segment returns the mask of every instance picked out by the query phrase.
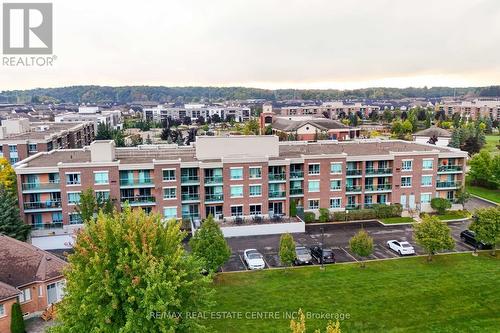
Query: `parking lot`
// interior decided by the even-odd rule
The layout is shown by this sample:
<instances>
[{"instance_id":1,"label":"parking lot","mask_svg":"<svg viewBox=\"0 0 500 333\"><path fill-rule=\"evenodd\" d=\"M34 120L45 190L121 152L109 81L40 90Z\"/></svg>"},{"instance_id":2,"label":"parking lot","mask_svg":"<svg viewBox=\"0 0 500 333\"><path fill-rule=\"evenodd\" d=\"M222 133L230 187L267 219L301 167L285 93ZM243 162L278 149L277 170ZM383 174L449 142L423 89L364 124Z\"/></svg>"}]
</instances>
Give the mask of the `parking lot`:
<instances>
[{"instance_id":1,"label":"parking lot","mask_svg":"<svg viewBox=\"0 0 500 333\"><path fill-rule=\"evenodd\" d=\"M323 238L324 247L332 248L337 262L353 262L361 260L349 249L349 240L360 228L364 228L374 240L374 252L368 259L386 259L399 257L399 255L388 248L386 242L393 239L401 241L408 241L413 245L417 254L425 254L421 247L415 244L411 225L383 226L374 220L373 222L318 225L307 225L305 234L293 234L296 244L308 247L321 244ZM281 267L278 253L280 235L267 235L265 236L257 236L228 238L228 242L232 250L232 254L229 260L223 268L223 272L247 270L243 257L243 250L255 247L263 256L267 267ZM473 247L460 241L459 233L467 228L469 221L449 223L456 245L454 250L445 252L453 252L474 251Z\"/></svg>"}]
</instances>

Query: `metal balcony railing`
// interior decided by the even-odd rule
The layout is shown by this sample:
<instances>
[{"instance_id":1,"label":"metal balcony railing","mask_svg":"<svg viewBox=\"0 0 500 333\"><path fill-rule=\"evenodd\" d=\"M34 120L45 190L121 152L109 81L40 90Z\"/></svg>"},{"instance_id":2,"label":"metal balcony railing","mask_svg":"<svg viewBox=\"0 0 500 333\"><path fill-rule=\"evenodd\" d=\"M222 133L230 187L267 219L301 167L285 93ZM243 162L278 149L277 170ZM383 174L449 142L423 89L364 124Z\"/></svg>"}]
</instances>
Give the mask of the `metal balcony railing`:
<instances>
[{"instance_id":1,"label":"metal balcony railing","mask_svg":"<svg viewBox=\"0 0 500 333\"><path fill-rule=\"evenodd\" d=\"M181 194L181 197L182 201L195 201L200 199L200 195L197 193L193 193L189 194Z\"/></svg>"},{"instance_id":2,"label":"metal balcony railing","mask_svg":"<svg viewBox=\"0 0 500 333\"><path fill-rule=\"evenodd\" d=\"M452 181L438 181L436 185L437 188L451 188L460 187L460 182Z\"/></svg>"},{"instance_id":3,"label":"metal balcony railing","mask_svg":"<svg viewBox=\"0 0 500 333\"><path fill-rule=\"evenodd\" d=\"M25 210L46 209L62 208L61 207L61 201L59 200L55 201L51 200L46 200L48 201L32 202L25 202L23 206Z\"/></svg>"},{"instance_id":4,"label":"metal balcony railing","mask_svg":"<svg viewBox=\"0 0 500 333\"><path fill-rule=\"evenodd\" d=\"M45 182L43 183L23 183L22 185L22 189L23 191L34 190L55 190L60 189L60 182Z\"/></svg>"},{"instance_id":5,"label":"metal balcony railing","mask_svg":"<svg viewBox=\"0 0 500 333\"><path fill-rule=\"evenodd\" d=\"M290 195L302 195L304 192L305 191L301 188L292 188L294 189L290 189Z\"/></svg>"},{"instance_id":6,"label":"metal balcony railing","mask_svg":"<svg viewBox=\"0 0 500 333\"><path fill-rule=\"evenodd\" d=\"M270 181L277 181L286 180L286 176L285 173L270 173L268 176Z\"/></svg>"},{"instance_id":7,"label":"metal balcony railing","mask_svg":"<svg viewBox=\"0 0 500 333\"><path fill-rule=\"evenodd\" d=\"M302 171L294 171L290 172L290 178L293 179L299 179L304 177L304 172Z\"/></svg>"},{"instance_id":8,"label":"metal balcony railing","mask_svg":"<svg viewBox=\"0 0 500 333\"><path fill-rule=\"evenodd\" d=\"M199 176L195 175L185 175L181 176L181 184L199 183Z\"/></svg>"},{"instance_id":9,"label":"metal balcony railing","mask_svg":"<svg viewBox=\"0 0 500 333\"><path fill-rule=\"evenodd\" d=\"M156 202L156 198L153 196L137 196L133 197L122 197L121 200L122 203L128 202L131 206L136 205L149 204L153 204Z\"/></svg>"},{"instance_id":10,"label":"metal balcony railing","mask_svg":"<svg viewBox=\"0 0 500 333\"><path fill-rule=\"evenodd\" d=\"M36 223L31 225L31 229L34 230L38 230L57 229L62 229L63 227L63 222L61 221L54 221L50 223Z\"/></svg>"},{"instance_id":11,"label":"metal balcony railing","mask_svg":"<svg viewBox=\"0 0 500 333\"><path fill-rule=\"evenodd\" d=\"M270 191L269 193L269 197L272 198L282 198L286 196L286 195L285 191Z\"/></svg>"},{"instance_id":12,"label":"metal balcony railing","mask_svg":"<svg viewBox=\"0 0 500 333\"><path fill-rule=\"evenodd\" d=\"M223 183L223 177L221 176L208 176L204 178L204 183L207 184L219 184Z\"/></svg>"},{"instance_id":13,"label":"metal balcony railing","mask_svg":"<svg viewBox=\"0 0 500 333\"><path fill-rule=\"evenodd\" d=\"M132 178L134 179L124 178L120 179L120 185L123 186L135 186L148 185L152 185L153 183L153 178L149 177L145 178Z\"/></svg>"},{"instance_id":14,"label":"metal balcony railing","mask_svg":"<svg viewBox=\"0 0 500 333\"><path fill-rule=\"evenodd\" d=\"M224 199L223 194L206 194L205 197L205 202L222 202Z\"/></svg>"},{"instance_id":15,"label":"metal balcony railing","mask_svg":"<svg viewBox=\"0 0 500 333\"><path fill-rule=\"evenodd\" d=\"M362 187L360 186L346 186L346 192L360 192L362 191Z\"/></svg>"},{"instance_id":16,"label":"metal balcony railing","mask_svg":"<svg viewBox=\"0 0 500 333\"><path fill-rule=\"evenodd\" d=\"M385 191L393 189L391 184L379 184L377 185L365 185L365 191Z\"/></svg>"},{"instance_id":17,"label":"metal balcony railing","mask_svg":"<svg viewBox=\"0 0 500 333\"><path fill-rule=\"evenodd\" d=\"M392 169L390 168L370 168L366 169L366 174L369 175L377 175L386 174L390 174L392 173Z\"/></svg>"},{"instance_id":18,"label":"metal balcony railing","mask_svg":"<svg viewBox=\"0 0 500 333\"><path fill-rule=\"evenodd\" d=\"M442 172L459 171L463 171L462 166L458 165L442 165L438 167L438 172Z\"/></svg>"},{"instance_id":19,"label":"metal balcony railing","mask_svg":"<svg viewBox=\"0 0 500 333\"><path fill-rule=\"evenodd\" d=\"M357 176L362 174L362 171L359 169L350 169L346 170L346 175L349 176Z\"/></svg>"}]
</instances>

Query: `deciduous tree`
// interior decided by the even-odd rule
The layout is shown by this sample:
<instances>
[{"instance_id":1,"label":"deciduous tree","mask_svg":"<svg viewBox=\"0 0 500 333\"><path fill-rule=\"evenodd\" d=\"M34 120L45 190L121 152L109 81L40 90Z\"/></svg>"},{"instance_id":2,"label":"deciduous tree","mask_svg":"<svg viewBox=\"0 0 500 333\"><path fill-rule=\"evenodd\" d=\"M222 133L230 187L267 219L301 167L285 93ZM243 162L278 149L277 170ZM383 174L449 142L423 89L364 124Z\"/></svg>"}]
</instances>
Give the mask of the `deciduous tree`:
<instances>
[{"instance_id":1,"label":"deciduous tree","mask_svg":"<svg viewBox=\"0 0 500 333\"><path fill-rule=\"evenodd\" d=\"M428 255L428 261L432 261L432 257L437 251L446 249L450 250L454 248L455 243L451 235L451 230L445 223L435 216L425 215L420 223L413 223L415 241L423 248Z\"/></svg>"},{"instance_id":2,"label":"deciduous tree","mask_svg":"<svg viewBox=\"0 0 500 333\"><path fill-rule=\"evenodd\" d=\"M4 189L13 194L17 196L17 180L15 172L13 168L7 159L1 156L0 161L0 186L3 186Z\"/></svg>"},{"instance_id":3,"label":"deciduous tree","mask_svg":"<svg viewBox=\"0 0 500 333\"><path fill-rule=\"evenodd\" d=\"M447 199L443 198L432 198L431 203L431 207L435 210L436 210L438 214L442 215L445 214L446 210L451 208L451 204Z\"/></svg>"},{"instance_id":4,"label":"deciduous tree","mask_svg":"<svg viewBox=\"0 0 500 333\"><path fill-rule=\"evenodd\" d=\"M373 252L373 238L363 229L362 229L350 239L349 243L351 251L357 255L362 258L367 257ZM361 267L364 268L366 263L361 259Z\"/></svg>"},{"instance_id":5,"label":"deciduous tree","mask_svg":"<svg viewBox=\"0 0 500 333\"><path fill-rule=\"evenodd\" d=\"M473 223L470 225L470 229L476 233L476 239L486 244L492 244L492 255L496 255L496 248L500 242L500 207L496 207L479 209L475 211Z\"/></svg>"}]
</instances>

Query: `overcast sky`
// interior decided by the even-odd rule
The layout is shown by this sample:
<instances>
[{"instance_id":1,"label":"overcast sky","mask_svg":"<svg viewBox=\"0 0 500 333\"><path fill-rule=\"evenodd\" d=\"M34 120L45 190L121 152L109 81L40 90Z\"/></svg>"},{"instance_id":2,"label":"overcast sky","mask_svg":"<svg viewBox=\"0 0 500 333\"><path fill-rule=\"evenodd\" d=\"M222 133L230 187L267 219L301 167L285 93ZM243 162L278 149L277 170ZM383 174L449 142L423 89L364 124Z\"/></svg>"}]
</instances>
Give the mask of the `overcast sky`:
<instances>
[{"instance_id":1,"label":"overcast sky","mask_svg":"<svg viewBox=\"0 0 500 333\"><path fill-rule=\"evenodd\" d=\"M330 88L345 89L374 86L406 87L411 86L471 86L500 84L500 0L212 0L140 1L54 0L54 53L58 57L52 68L9 68L0 65L0 90L85 84L112 85L184 85L223 86L237 85L268 88Z\"/></svg>"}]
</instances>

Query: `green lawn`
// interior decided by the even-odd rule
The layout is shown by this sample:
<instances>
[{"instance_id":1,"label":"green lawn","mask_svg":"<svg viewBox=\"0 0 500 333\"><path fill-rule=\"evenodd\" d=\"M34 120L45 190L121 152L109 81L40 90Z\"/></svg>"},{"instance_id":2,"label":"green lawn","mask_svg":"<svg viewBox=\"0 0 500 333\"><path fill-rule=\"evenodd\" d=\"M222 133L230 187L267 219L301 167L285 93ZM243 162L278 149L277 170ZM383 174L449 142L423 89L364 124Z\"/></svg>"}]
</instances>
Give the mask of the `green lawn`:
<instances>
[{"instance_id":1,"label":"green lawn","mask_svg":"<svg viewBox=\"0 0 500 333\"><path fill-rule=\"evenodd\" d=\"M408 223L412 223L416 221L411 217L393 217L389 218L384 218L379 220L385 224L391 224Z\"/></svg>"},{"instance_id":2,"label":"green lawn","mask_svg":"<svg viewBox=\"0 0 500 333\"><path fill-rule=\"evenodd\" d=\"M495 154L500 154L500 150L497 147L498 144L500 144L499 139L500 141L500 135L486 135L486 143L483 148Z\"/></svg>"},{"instance_id":3,"label":"green lawn","mask_svg":"<svg viewBox=\"0 0 500 333\"><path fill-rule=\"evenodd\" d=\"M436 215L439 219L443 221L450 220L459 219L469 217L472 215L469 212L465 211L447 211L445 214L441 215Z\"/></svg>"},{"instance_id":4,"label":"green lawn","mask_svg":"<svg viewBox=\"0 0 500 333\"><path fill-rule=\"evenodd\" d=\"M467 185L467 191L472 194L493 201L497 203L500 203L500 190L496 190L475 186Z\"/></svg>"},{"instance_id":5,"label":"green lawn","mask_svg":"<svg viewBox=\"0 0 500 333\"><path fill-rule=\"evenodd\" d=\"M301 307L304 312L330 314L340 313L349 314L350 319L341 321L342 332L350 333L359 332L497 332L500 325L500 289L498 283L500 276L500 255L496 259L484 254L476 258L469 254L438 255L432 263L427 263L425 257L411 257L403 259L369 262L364 270L357 264L343 264L329 265L324 272L316 266L285 270L269 270L218 275L215 283L217 304L214 311L239 312L243 319L207 319L207 324L217 332L289 332L289 319L282 319L283 313L295 311ZM244 319L253 312L278 312L279 319ZM327 320L309 318L307 332L319 328L324 332Z\"/></svg>"}]
</instances>

